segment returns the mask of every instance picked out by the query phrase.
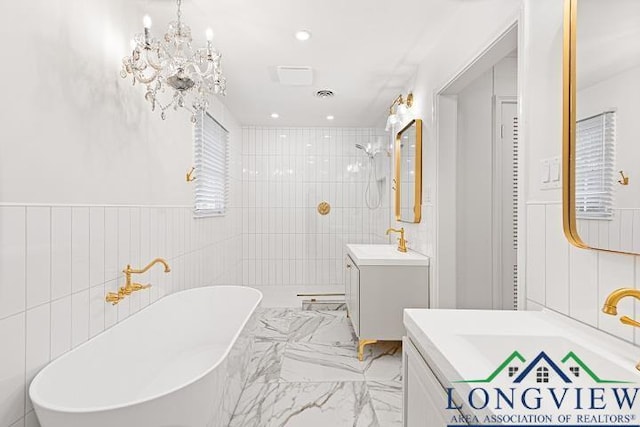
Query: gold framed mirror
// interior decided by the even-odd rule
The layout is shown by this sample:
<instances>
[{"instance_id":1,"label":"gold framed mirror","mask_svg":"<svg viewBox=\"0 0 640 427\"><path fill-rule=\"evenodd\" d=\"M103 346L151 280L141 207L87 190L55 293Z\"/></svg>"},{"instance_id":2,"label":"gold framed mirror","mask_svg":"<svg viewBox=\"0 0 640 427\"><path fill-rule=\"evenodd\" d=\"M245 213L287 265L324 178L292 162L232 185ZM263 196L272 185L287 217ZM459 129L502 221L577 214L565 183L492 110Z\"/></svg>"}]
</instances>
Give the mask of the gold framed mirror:
<instances>
[{"instance_id":1,"label":"gold framed mirror","mask_svg":"<svg viewBox=\"0 0 640 427\"><path fill-rule=\"evenodd\" d=\"M395 176L394 180L395 200L395 214L396 220L402 222L417 223L421 222L422 186L422 120L416 119L410 122L396 134L394 152L395 150Z\"/></svg>"},{"instance_id":2,"label":"gold framed mirror","mask_svg":"<svg viewBox=\"0 0 640 427\"><path fill-rule=\"evenodd\" d=\"M563 74L563 222L565 234L570 243L578 247L619 253L640 254L640 153L636 141L640 136L640 121L636 118L640 113L640 0L565 0Z\"/></svg>"}]
</instances>

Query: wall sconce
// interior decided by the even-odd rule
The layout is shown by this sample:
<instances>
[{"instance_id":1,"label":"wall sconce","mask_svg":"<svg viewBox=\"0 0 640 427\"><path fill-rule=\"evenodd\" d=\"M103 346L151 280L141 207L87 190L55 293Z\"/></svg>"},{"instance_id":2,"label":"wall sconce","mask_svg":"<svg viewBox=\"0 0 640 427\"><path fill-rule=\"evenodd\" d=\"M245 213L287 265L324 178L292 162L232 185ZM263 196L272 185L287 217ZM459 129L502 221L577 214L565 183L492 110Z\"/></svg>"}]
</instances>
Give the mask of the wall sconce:
<instances>
[{"instance_id":1,"label":"wall sconce","mask_svg":"<svg viewBox=\"0 0 640 427\"><path fill-rule=\"evenodd\" d=\"M406 115L413 104L413 94L409 93L405 100L401 94L395 99L389 108L389 114L386 125L385 131L389 131L398 123L404 121Z\"/></svg>"}]
</instances>

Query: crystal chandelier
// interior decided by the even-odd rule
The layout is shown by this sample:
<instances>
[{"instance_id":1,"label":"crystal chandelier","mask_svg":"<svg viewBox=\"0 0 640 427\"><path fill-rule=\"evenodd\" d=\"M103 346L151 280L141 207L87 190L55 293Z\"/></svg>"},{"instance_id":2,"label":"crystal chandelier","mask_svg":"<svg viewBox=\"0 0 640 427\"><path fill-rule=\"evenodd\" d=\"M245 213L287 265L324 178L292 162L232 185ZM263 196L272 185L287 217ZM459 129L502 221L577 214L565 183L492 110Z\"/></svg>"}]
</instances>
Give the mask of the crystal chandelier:
<instances>
[{"instance_id":1,"label":"crystal chandelier","mask_svg":"<svg viewBox=\"0 0 640 427\"><path fill-rule=\"evenodd\" d=\"M145 99L150 102L152 111L160 108L162 120L166 119L166 110L172 107L176 111L180 106L191 112L191 121L195 123L198 113L207 111L211 94L226 95L226 80L222 74L220 53L212 47L213 32L210 28L206 30L207 47L195 49L191 46L192 39L190 27L183 23L181 17L181 0L177 0L177 20L170 22L165 35L160 39L153 38L150 31L152 21L148 15L143 18L144 32L135 36L131 42L132 54L123 59L121 77L126 78L131 74L134 86L137 82L146 85Z\"/></svg>"}]
</instances>

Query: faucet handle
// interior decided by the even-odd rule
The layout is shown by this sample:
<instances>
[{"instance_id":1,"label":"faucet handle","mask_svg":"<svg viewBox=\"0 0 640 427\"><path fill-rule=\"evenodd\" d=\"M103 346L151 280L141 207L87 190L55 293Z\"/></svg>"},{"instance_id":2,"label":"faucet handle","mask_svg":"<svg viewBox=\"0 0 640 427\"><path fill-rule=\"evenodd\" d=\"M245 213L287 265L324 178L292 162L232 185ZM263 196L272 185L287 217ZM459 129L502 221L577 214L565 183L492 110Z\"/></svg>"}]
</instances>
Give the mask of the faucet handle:
<instances>
[{"instance_id":1,"label":"faucet handle","mask_svg":"<svg viewBox=\"0 0 640 427\"><path fill-rule=\"evenodd\" d=\"M632 326L640 328L640 322L630 318L630 317L625 315L620 318L621 323L625 324L626 325Z\"/></svg>"},{"instance_id":2,"label":"faucet handle","mask_svg":"<svg viewBox=\"0 0 640 427\"><path fill-rule=\"evenodd\" d=\"M105 300L105 302L110 303L115 306L116 305L123 299L125 298L124 295L121 295L120 292L116 293L112 292L110 292L106 295Z\"/></svg>"},{"instance_id":3,"label":"faucet handle","mask_svg":"<svg viewBox=\"0 0 640 427\"><path fill-rule=\"evenodd\" d=\"M149 284L143 285L144 284L137 283L133 283L131 286L131 291L134 292L150 288L153 285Z\"/></svg>"}]
</instances>

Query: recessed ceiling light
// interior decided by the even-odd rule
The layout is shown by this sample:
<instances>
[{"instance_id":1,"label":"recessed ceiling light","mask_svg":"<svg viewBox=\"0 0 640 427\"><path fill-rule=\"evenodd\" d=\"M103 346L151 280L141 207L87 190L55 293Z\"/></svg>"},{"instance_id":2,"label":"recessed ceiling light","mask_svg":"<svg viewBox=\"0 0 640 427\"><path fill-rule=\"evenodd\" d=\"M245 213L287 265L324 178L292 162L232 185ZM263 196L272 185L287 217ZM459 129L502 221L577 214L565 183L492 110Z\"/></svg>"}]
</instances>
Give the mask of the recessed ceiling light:
<instances>
[{"instance_id":1,"label":"recessed ceiling light","mask_svg":"<svg viewBox=\"0 0 640 427\"><path fill-rule=\"evenodd\" d=\"M311 34L309 31L305 30L299 30L301 31L297 31L295 34L296 39L300 41L306 41L310 39L311 35Z\"/></svg>"},{"instance_id":2,"label":"recessed ceiling light","mask_svg":"<svg viewBox=\"0 0 640 427\"><path fill-rule=\"evenodd\" d=\"M277 113L272 113L271 116L271 118L275 119L279 118L279 114Z\"/></svg>"},{"instance_id":3,"label":"recessed ceiling light","mask_svg":"<svg viewBox=\"0 0 640 427\"><path fill-rule=\"evenodd\" d=\"M328 120L334 120L334 116L332 115L327 115L326 118Z\"/></svg>"}]
</instances>

